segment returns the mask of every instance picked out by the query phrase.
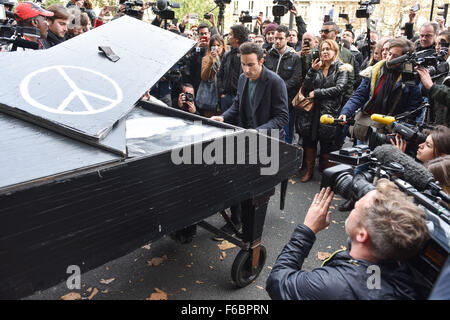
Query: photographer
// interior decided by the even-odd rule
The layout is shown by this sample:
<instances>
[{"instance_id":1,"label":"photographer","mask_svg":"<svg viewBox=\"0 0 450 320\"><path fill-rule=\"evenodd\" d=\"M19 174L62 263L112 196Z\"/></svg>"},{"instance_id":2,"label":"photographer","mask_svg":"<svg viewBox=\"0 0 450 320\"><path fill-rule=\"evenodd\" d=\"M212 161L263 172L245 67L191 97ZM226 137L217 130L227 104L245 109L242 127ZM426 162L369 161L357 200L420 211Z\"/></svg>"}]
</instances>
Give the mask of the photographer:
<instances>
[{"instance_id":1,"label":"photographer","mask_svg":"<svg viewBox=\"0 0 450 320\"><path fill-rule=\"evenodd\" d=\"M291 7L293 8L289 11L295 16L295 20L297 27L296 35L297 37L298 47L294 47L295 51L300 51L301 49L301 42L298 40L303 38L303 34L307 32L307 26L304 20L300 14L298 12L297 8L294 6ZM295 30L291 30L291 32L295 32Z\"/></svg>"},{"instance_id":2,"label":"photographer","mask_svg":"<svg viewBox=\"0 0 450 320\"><path fill-rule=\"evenodd\" d=\"M446 126L450 126L450 116L449 112L450 100L450 88L446 85L433 83L433 81L427 69L425 68L417 68L416 70L420 77L423 87L426 91L432 105L430 109L431 113L430 117L432 122L436 124L441 124Z\"/></svg>"},{"instance_id":3,"label":"photographer","mask_svg":"<svg viewBox=\"0 0 450 320\"><path fill-rule=\"evenodd\" d=\"M383 131L385 126L371 120L370 115L374 113L386 115L396 115L408 111L416 110L422 103L421 85L413 86L406 86L402 81L402 65L398 64L388 67L386 62L390 61L405 54L411 50L412 46L410 41L402 38L389 40L390 47L386 61L382 60L370 69L370 74L364 75L361 84L344 106L339 117L345 125L347 117L351 117L355 114L356 110L361 109L355 118L356 122L354 126L350 130L352 137L362 141L366 140L369 126L374 126Z\"/></svg>"},{"instance_id":4,"label":"photographer","mask_svg":"<svg viewBox=\"0 0 450 320\"><path fill-rule=\"evenodd\" d=\"M195 93L193 85L188 83L184 83L182 86L182 91L179 95L178 100L178 108L184 111L195 114L199 115L199 114L196 109L194 101L195 101Z\"/></svg>"},{"instance_id":5,"label":"photographer","mask_svg":"<svg viewBox=\"0 0 450 320\"><path fill-rule=\"evenodd\" d=\"M189 65L190 75L183 78L183 82L187 83L191 83L194 87L195 91L197 91L201 81L202 60L206 53L210 37L211 37L210 27L205 23L201 23L198 28L198 32L197 45L195 49L189 59Z\"/></svg>"},{"instance_id":6,"label":"photographer","mask_svg":"<svg viewBox=\"0 0 450 320\"><path fill-rule=\"evenodd\" d=\"M439 157L445 156L450 154L450 129L447 127L442 125L438 125L434 130L430 131L424 143L419 144L418 148L416 152L416 159L423 163L425 165L430 161ZM405 152L406 150L406 142L401 136L397 134L395 138L395 142L391 140L391 144L397 147L400 151Z\"/></svg>"},{"instance_id":7,"label":"photographer","mask_svg":"<svg viewBox=\"0 0 450 320\"><path fill-rule=\"evenodd\" d=\"M45 39L47 38L48 30L48 23L45 17L52 17L54 13L43 9L39 6L34 3L30 2L22 2L17 5L14 12L14 16L17 22L17 26L22 27L33 27L39 30L40 36L32 37L33 36L24 37L24 39L30 41L39 43L39 49L46 49L46 44Z\"/></svg>"},{"instance_id":8,"label":"photographer","mask_svg":"<svg viewBox=\"0 0 450 320\"><path fill-rule=\"evenodd\" d=\"M49 28L48 33L46 40L46 47L49 48L61 43L65 41L65 36L68 30L68 26L70 18L70 15L68 11L64 6L55 4L47 8L49 11L55 14L51 17L46 18L49 24Z\"/></svg>"},{"instance_id":9,"label":"photographer","mask_svg":"<svg viewBox=\"0 0 450 320\"><path fill-rule=\"evenodd\" d=\"M439 32L439 28L437 23L430 22L426 22L421 26L420 31L420 40L417 45L416 50L418 58L422 58L430 56L434 54L436 50L436 39Z\"/></svg>"},{"instance_id":10,"label":"photographer","mask_svg":"<svg viewBox=\"0 0 450 320\"><path fill-rule=\"evenodd\" d=\"M379 179L375 190L370 191L359 200L346 220L345 229L351 241L350 252L341 250L335 253L319 267L309 272L302 270L302 266L314 243L317 233L329 225L331 212L328 211L334 195L330 188L323 189L315 197L307 213L303 224L297 226L290 241L281 252L269 276L266 289L272 299L299 300L315 299L319 300L368 299L412 299L425 298L420 296L411 271L404 261L418 254L429 237L424 211L415 205L412 200L399 190L393 182L385 179ZM373 266L379 267L379 287L370 286Z\"/></svg>"},{"instance_id":11,"label":"photographer","mask_svg":"<svg viewBox=\"0 0 450 320\"><path fill-rule=\"evenodd\" d=\"M294 49L288 46L289 29L285 26L280 26L276 29L274 38L275 42L272 47L268 51L265 58L264 64L267 68L280 76L285 82L287 88L290 114L289 115L289 124L285 127L286 135L286 142L291 143L293 138L294 129L293 108L291 102L297 93L300 87L301 71L301 64L299 56L296 53Z\"/></svg>"}]
</instances>

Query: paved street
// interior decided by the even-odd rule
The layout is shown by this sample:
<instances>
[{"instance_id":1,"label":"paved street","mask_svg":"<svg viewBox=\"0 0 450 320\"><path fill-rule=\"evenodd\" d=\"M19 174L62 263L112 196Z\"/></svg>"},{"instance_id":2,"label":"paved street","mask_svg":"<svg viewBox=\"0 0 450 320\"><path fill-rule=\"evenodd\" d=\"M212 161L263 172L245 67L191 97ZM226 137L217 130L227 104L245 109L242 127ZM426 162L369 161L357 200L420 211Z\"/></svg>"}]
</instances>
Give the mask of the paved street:
<instances>
[{"instance_id":1,"label":"paved street","mask_svg":"<svg viewBox=\"0 0 450 320\"><path fill-rule=\"evenodd\" d=\"M288 186L285 211L279 210L280 191L278 187L270 202L266 218L262 242L267 249L267 260L262 272L256 280L245 288L236 288L232 282L230 273L233 261L240 249L238 247L222 250L218 246L221 242L213 241L211 233L201 228L197 229L197 235L190 244L178 244L168 237L163 238L120 258L81 275L82 288L78 290L69 290L65 282L41 292L37 292L25 299L58 299L71 292L79 293L83 299L102 300L108 299L145 300L158 290L170 300L204 300L208 299L225 300L259 300L270 299L264 287L266 280L279 253L290 237L296 225L302 223L315 193L319 190L320 174L316 171L313 180L302 184L297 176L292 177ZM329 227L318 234L317 240L304 265L304 269L310 270L321 265L317 252L331 253L345 245L346 239L344 228L344 222L348 214L337 211L337 205L343 201L340 196L335 196L331 209L333 213ZM224 223L220 214L208 218L209 222L219 227ZM148 261L152 261L153 266L149 265Z\"/></svg>"}]
</instances>

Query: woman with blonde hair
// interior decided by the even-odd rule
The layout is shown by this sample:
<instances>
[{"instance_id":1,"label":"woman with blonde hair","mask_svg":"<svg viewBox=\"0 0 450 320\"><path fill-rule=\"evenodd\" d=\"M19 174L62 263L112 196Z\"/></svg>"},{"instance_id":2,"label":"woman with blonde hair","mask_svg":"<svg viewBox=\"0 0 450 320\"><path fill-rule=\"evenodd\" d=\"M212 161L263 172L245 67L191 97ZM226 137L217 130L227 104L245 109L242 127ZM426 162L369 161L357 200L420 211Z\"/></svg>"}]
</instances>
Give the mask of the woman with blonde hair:
<instances>
[{"instance_id":1,"label":"woman with blonde hair","mask_svg":"<svg viewBox=\"0 0 450 320\"><path fill-rule=\"evenodd\" d=\"M335 126L325 125L320 123L320 117L326 113L334 117L338 117L344 93L348 80L348 75L352 70L352 65L342 63L339 59L339 45L334 40L326 39L321 42L319 47L320 59L315 59L303 82L302 91L305 97L313 98L314 102L314 107L312 111L306 112L300 112L300 119L297 129L303 138L303 147L305 151L305 165L306 171L300 181L307 182L312 178L314 170L317 146L317 143L320 142L321 157L319 167L320 171L330 166L329 159L329 153L333 151L337 150L338 146L333 141L341 128Z\"/></svg>"},{"instance_id":2,"label":"woman with blonde hair","mask_svg":"<svg viewBox=\"0 0 450 320\"><path fill-rule=\"evenodd\" d=\"M210 37L207 50L204 57L202 59L201 75L201 79L204 84L201 84L198 90L197 97L202 94L202 89L206 87L205 84L216 87L214 82L216 74L220 68L221 60L225 52L228 51L228 47L221 36L217 34ZM210 110L207 106L203 107L197 103L197 106L202 113L205 117L209 117L220 114L220 113L215 110ZM214 93L217 94L215 89Z\"/></svg>"}]
</instances>

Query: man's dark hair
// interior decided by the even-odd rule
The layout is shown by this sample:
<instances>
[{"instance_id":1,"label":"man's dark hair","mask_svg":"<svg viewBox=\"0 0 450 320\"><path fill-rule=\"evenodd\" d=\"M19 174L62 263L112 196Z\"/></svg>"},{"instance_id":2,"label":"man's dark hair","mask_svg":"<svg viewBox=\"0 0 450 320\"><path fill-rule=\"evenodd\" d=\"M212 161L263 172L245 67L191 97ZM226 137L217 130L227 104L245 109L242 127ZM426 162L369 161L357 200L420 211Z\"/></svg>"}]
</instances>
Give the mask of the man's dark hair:
<instances>
[{"instance_id":1,"label":"man's dark hair","mask_svg":"<svg viewBox=\"0 0 450 320\"><path fill-rule=\"evenodd\" d=\"M355 39L355 35L353 31L351 30L344 30L344 32L350 32L352 34L352 38Z\"/></svg>"},{"instance_id":2,"label":"man's dark hair","mask_svg":"<svg viewBox=\"0 0 450 320\"><path fill-rule=\"evenodd\" d=\"M285 33L285 36L286 38L289 37L289 28L283 25L281 25L277 27L275 31L281 33L281 32Z\"/></svg>"},{"instance_id":3,"label":"man's dark hair","mask_svg":"<svg viewBox=\"0 0 450 320\"><path fill-rule=\"evenodd\" d=\"M190 83L183 83L182 86L182 88L185 87L194 89L194 86Z\"/></svg>"},{"instance_id":4,"label":"man's dark hair","mask_svg":"<svg viewBox=\"0 0 450 320\"><path fill-rule=\"evenodd\" d=\"M70 15L66 7L63 6L58 4L53 4L47 8L47 10L52 12L55 14L51 17L46 18L50 20L53 22L57 19L59 19L68 20L70 17Z\"/></svg>"},{"instance_id":5,"label":"man's dark hair","mask_svg":"<svg viewBox=\"0 0 450 320\"><path fill-rule=\"evenodd\" d=\"M259 60L263 58L264 56L264 52L262 48L258 45L256 43L250 42L246 42L242 44L241 44L239 48L239 51L240 55L256 54L258 59Z\"/></svg>"},{"instance_id":6,"label":"man's dark hair","mask_svg":"<svg viewBox=\"0 0 450 320\"><path fill-rule=\"evenodd\" d=\"M204 23L200 23L197 29L199 31L200 29L207 28L210 33L210 28L208 24Z\"/></svg>"},{"instance_id":7,"label":"man's dark hair","mask_svg":"<svg viewBox=\"0 0 450 320\"><path fill-rule=\"evenodd\" d=\"M329 21L322 24L325 26L331 26L329 25L333 26L333 27L336 32L339 31L338 27L335 22L331 21Z\"/></svg>"},{"instance_id":8,"label":"man's dark hair","mask_svg":"<svg viewBox=\"0 0 450 320\"><path fill-rule=\"evenodd\" d=\"M233 30L234 36L237 39L240 45L248 41L248 36L249 32L248 28L240 24L236 24L231 27L232 32Z\"/></svg>"},{"instance_id":9,"label":"man's dark hair","mask_svg":"<svg viewBox=\"0 0 450 320\"><path fill-rule=\"evenodd\" d=\"M406 54L408 52L413 52L414 50L414 44L409 40L402 38L392 38L394 39L389 39L389 49L395 47L401 47L402 49L402 54Z\"/></svg>"}]
</instances>

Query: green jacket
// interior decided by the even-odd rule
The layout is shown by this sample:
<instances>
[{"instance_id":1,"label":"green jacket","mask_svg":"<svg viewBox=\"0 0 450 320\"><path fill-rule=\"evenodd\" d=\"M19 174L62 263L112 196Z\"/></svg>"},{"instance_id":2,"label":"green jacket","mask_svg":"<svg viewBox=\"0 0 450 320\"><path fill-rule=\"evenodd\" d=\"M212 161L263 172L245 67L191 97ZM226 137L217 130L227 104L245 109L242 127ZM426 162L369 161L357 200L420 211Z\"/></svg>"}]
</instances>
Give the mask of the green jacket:
<instances>
[{"instance_id":1,"label":"green jacket","mask_svg":"<svg viewBox=\"0 0 450 320\"><path fill-rule=\"evenodd\" d=\"M350 64L353 68L353 69L348 75L348 80L346 88L344 93L343 100L343 104L350 98L353 93L354 89L355 74L354 74L354 58L351 51L340 45L340 54L339 59L345 64ZM317 48L312 48L309 55L301 57L302 75L306 75L311 67L312 61L313 52L317 52L320 50Z\"/></svg>"},{"instance_id":2,"label":"green jacket","mask_svg":"<svg viewBox=\"0 0 450 320\"><path fill-rule=\"evenodd\" d=\"M450 126L450 116L449 112L450 102L450 88L445 85L433 84L429 91L429 96L433 103L434 120L435 124L440 124Z\"/></svg>"}]
</instances>

